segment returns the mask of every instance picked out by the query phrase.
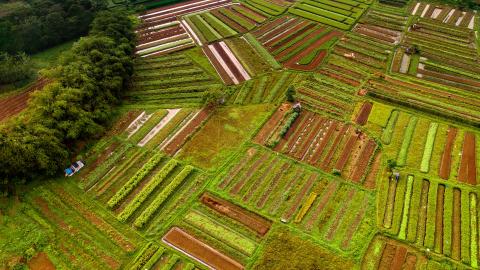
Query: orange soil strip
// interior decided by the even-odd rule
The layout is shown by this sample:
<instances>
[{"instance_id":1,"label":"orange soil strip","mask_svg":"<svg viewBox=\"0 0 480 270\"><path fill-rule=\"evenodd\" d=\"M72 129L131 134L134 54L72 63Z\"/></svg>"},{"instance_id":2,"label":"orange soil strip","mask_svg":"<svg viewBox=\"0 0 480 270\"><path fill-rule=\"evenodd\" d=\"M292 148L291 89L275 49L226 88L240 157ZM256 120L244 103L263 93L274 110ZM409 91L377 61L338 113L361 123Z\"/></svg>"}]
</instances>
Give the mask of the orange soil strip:
<instances>
[{"instance_id":1,"label":"orange soil strip","mask_svg":"<svg viewBox=\"0 0 480 270\"><path fill-rule=\"evenodd\" d=\"M231 170L229 174L225 178L219 185L219 189L223 189L229 185L229 184L241 170L251 159L257 152L257 149L254 148L250 148L247 152L246 156L244 156L242 160L237 164L233 170Z\"/></svg>"},{"instance_id":2,"label":"orange soil strip","mask_svg":"<svg viewBox=\"0 0 480 270\"><path fill-rule=\"evenodd\" d=\"M209 194L203 194L201 198L201 202L214 210L243 224L256 232L261 236L263 236L267 233L271 226L272 222L256 214L227 201L213 196Z\"/></svg>"},{"instance_id":3,"label":"orange soil strip","mask_svg":"<svg viewBox=\"0 0 480 270\"><path fill-rule=\"evenodd\" d=\"M345 135L346 135L348 131L350 126L348 125L344 125L340 131L338 133L329 151L320 167L326 171L337 149L340 142L344 136Z\"/></svg>"},{"instance_id":4,"label":"orange soil strip","mask_svg":"<svg viewBox=\"0 0 480 270\"><path fill-rule=\"evenodd\" d=\"M462 156L458 176L459 181L473 185L476 185L476 147L475 134L470 132L465 132L464 138L464 142L462 152Z\"/></svg>"},{"instance_id":5,"label":"orange soil strip","mask_svg":"<svg viewBox=\"0 0 480 270\"><path fill-rule=\"evenodd\" d=\"M416 268L417 257L413 254L409 252L408 251L407 256L403 269L406 270L415 270Z\"/></svg>"},{"instance_id":6,"label":"orange soil strip","mask_svg":"<svg viewBox=\"0 0 480 270\"><path fill-rule=\"evenodd\" d=\"M281 48L282 47L289 43L293 40L297 38L299 36L309 31L316 26L315 24L311 23L306 26L292 34L293 33L289 33L289 36L278 42L268 47L270 52L275 52ZM293 30L292 28L289 32Z\"/></svg>"},{"instance_id":7,"label":"orange soil strip","mask_svg":"<svg viewBox=\"0 0 480 270\"><path fill-rule=\"evenodd\" d=\"M42 78L37 80L34 84L19 94L0 99L0 122L17 114L24 110L27 106L30 95L34 92L43 88L47 84L51 82L51 79Z\"/></svg>"},{"instance_id":8,"label":"orange soil strip","mask_svg":"<svg viewBox=\"0 0 480 270\"><path fill-rule=\"evenodd\" d=\"M419 210L419 214L417 230L417 241L420 246L423 246L424 244L426 228L427 214L428 201L429 185L430 185L429 181L424 179L423 181L421 197L420 205Z\"/></svg>"},{"instance_id":9,"label":"orange soil strip","mask_svg":"<svg viewBox=\"0 0 480 270\"><path fill-rule=\"evenodd\" d=\"M444 226L443 222L444 218L444 199L445 185L440 184L439 186L438 184L437 195L436 213L435 234L435 251L437 251L441 254L443 254L443 230Z\"/></svg>"},{"instance_id":10,"label":"orange soil strip","mask_svg":"<svg viewBox=\"0 0 480 270\"><path fill-rule=\"evenodd\" d=\"M402 246L398 246L396 250L395 255L393 259L392 264L390 269L393 270L401 270L407 254L407 250L406 248Z\"/></svg>"},{"instance_id":11,"label":"orange soil strip","mask_svg":"<svg viewBox=\"0 0 480 270\"><path fill-rule=\"evenodd\" d=\"M353 221L350 225L345 235L345 237L342 242L342 249L346 249L350 246L350 242L354 234L358 228L361 222L362 221L368 207L368 199L369 198L365 197L363 202Z\"/></svg>"},{"instance_id":12,"label":"orange soil strip","mask_svg":"<svg viewBox=\"0 0 480 270\"><path fill-rule=\"evenodd\" d=\"M367 167L374 152L376 148L376 142L372 139L370 139L367 143L359 157L356 164L355 165L355 169L351 177L352 181L359 183L361 180L365 174Z\"/></svg>"},{"instance_id":13,"label":"orange soil strip","mask_svg":"<svg viewBox=\"0 0 480 270\"><path fill-rule=\"evenodd\" d=\"M271 134L282 120L291 107L291 104L287 103L285 103L280 106L270 118L264 125L260 131L256 136L254 140L256 143L260 144L264 144L266 141L271 135Z\"/></svg>"},{"instance_id":14,"label":"orange soil strip","mask_svg":"<svg viewBox=\"0 0 480 270\"><path fill-rule=\"evenodd\" d=\"M442 156L439 171L439 176L443 179L448 179L450 175L451 167L451 156L453 147L457 133L457 128L451 127L449 127L448 132L447 139Z\"/></svg>"},{"instance_id":15,"label":"orange soil strip","mask_svg":"<svg viewBox=\"0 0 480 270\"><path fill-rule=\"evenodd\" d=\"M330 140L336 129L338 124L338 122L334 121L332 121L327 131L327 132L320 143L317 149L314 150L312 155L309 160L309 163L313 165L317 163L320 159L326 146Z\"/></svg>"},{"instance_id":16,"label":"orange soil strip","mask_svg":"<svg viewBox=\"0 0 480 270\"><path fill-rule=\"evenodd\" d=\"M387 243L383 251L378 269L381 270L387 270L391 269L392 263L395 256L397 247L388 243Z\"/></svg>"},{"instance_id":17,"label":"orange soil strip","mask_svg":"<svg viewBox=\"0 0 480 270\"><path fill-rule=\"evenodd\" d=\"M187 124L188 125L177 134L176 134L174 139L163 149L166 153L172 156L176 153L187 140L200 126L204 121L208 118L212 111L212 109L205 107L196 115L194 119Z\"/></svg>"},{"instance_id":18,"label":"orange soil strip","mask_svg":"<svg viewBox=\"0 0 480 270\"><path fill-rule=\"evenodd\" d=\"M265 204L273 190L275 190L276 187L282 178L287 172L291 165L287 163L282 166L282 167L280 172L276 175L272 181L268 186L267 191L266 189L259 200L258 199L257 206L258 208L262 208L266 205Z\"/></svg>"},{"instance_id":19,"label":"orange soil strip","mask_svg":"<svg viewBox=\"0 0 480 270\"><path fill-rule=\"evenodd\" d=\"M376 180L378 172L380 168L381 162L381 157L382 155L380 151L378 151L371 166L370 172L368 174L364 182L364 187L370 189L375 189L376 184Z\"/></svg>"},{"instance_id":20,"label":"orange soil strip","mask_svg":"<svg viewBox=\"0 0 480 270\"><path fill-rule=\"evenodd\" d=\"M265 153L262 157L255 161L255 162L248 170L245 176L242 177L240 181L238 181L236 185L230 190L230 194L238 194L242 188L243 188L246 183L257 170L267 159L269 155L268 153Z\"/></svg>"},{"instance_id":21,"label":"orange soil strip","mask_svg":"<svg viewBox=\"0 0 480 270\"><path fill-rule=\"evenodd\" d=\"M312 174L304 185L301 190L296 197L295 201L291 206L287 212L282 216L283 219L288 221L296 211L299 207L301 203L307 192L311 189L315 182L315 178L316 180L318 176L318 174Z\"/></svg>"},{"instance_id":22,"label":"orange soil strip","mask_svg":"<svg viewBox=\"0 0 480 270\"><path fill-rule=\"evenodd\" d=\"M40 252L29 261L28 262L28 268L32 270L54 270L56 269L54 265L50 260L47 255L43 252Z\"/></svg>"},{"instance_id":23,"label":"orange soil strip","mask_svg":"<svg viewBox=\"0 0 480 270\"><path fill-rule=\"evenodd\" d=\"M454 260L460 260L461 258L461 193L460 189L456 188L454 188L453 193L453 213L452 228L452 249L451 253Z\"/></svg>"},{"instance_id":24,"label":"orange soil strip","mask_svg":"<svg viewBox=\"0 0 480 270\"><path fill-rule=\"evenodd\" d=\"M239 270L244 269L243 265L208 245L200 241L193 236L184 231L177 227L173 227L162 239L163 241L169 244L175 248L185 253L191 257L202 263L215 269L234 270Z\"/></svg>"},{"instance_id":25,"label":"orange soil strip","mask_svg":"<svg viewBox=\"0 0 480 270\"><path fill-rule=\"evenodd\" d=\"M362 106L362 107L355 121L358 124L362 126L365 125L368 119L370 113L372 109L373 105L371 102L365 102Z\"/></svg>"},{"instance_id":26,"label":"orange soil strip","mask_svg":"<svg viewBox=\"0 0 480 270\"><path fill-rule=\"evenodd\" d=\"M308 221L306 225L307 230L311 231L315 222L318 218L324 208L332 197L339 186L339 183L335 181L331 181L333 182L330 182L326 190L322 196L317 207Z\"/></svg>"},{"instance_id":27,"label":"orange soil strip","mask_svg":"<svg viewBox=\"0 0 480 270\"><path fill-rule=\"evenodd\" d=\"M202 49L204 53L210 61L221 78L226 85L230 85L234 84L233 80L230 77L225 70L208 46L203 46Z\"/></svg>"},{"instance_id":28,"label":"orange soil strip","mask_svg":"<svg viewBox=\"0 0 480 270\"><path fill-rule=\"evenodd\" d=\"M350 207L351 201L356 192L355 189L351 189L353 190L350 190L347 196L343 202L342 203L342 207L338 212L336 215L334 220L330 226L330 228L326 236L326 239L330 241L332 240L336 233L339 225L347 210Z\"/></svg>"},{"instance_id":29,"label":"orange soil strip","mask_svg":"<svg viewBox=\"0 0 480 270\"><path fill-rule=\"evenodd\" d=\"M342 171L344 168L352 152L355 145L359 138L359 136L355 134L354 134L350 136L350 137L343 149L343 150L334 168L338 170L338 171Z\"/></svg>"}]
</instances>

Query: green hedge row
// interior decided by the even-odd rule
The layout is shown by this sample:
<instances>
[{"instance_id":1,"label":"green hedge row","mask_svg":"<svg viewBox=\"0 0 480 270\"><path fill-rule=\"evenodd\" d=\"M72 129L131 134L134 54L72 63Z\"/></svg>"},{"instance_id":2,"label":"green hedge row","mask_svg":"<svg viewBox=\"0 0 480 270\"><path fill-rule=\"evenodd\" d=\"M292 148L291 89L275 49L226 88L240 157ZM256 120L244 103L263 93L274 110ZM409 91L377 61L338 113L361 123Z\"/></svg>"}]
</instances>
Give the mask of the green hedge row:
<instances>
[{"instance_id":1,"label":"green hedge row","mask_svg":"<svg viewBox=\"0 0 480 270\"><path fill-rule=\"evenodd\" d=\"M113 208L122 200L146 177L158 164L164 156L164 154L159 152L154 155L140 170L135 173L135 175L130 178L127 183L124 184L120 190L118 190L116 194L107 202L108 207Z\"/></svg>"},{"instance_id":2,"label":"green hedge row","mask_svg":"<svg viewBox=\"0 0 480 270\"><path fill-rule=\"evenodd\" d=\"M186 166L165 188L140 216L136 219L134 223L135 227L140 228L144 226L148 222L151 217L157 210L165 201L175 190L187 177L193 170L193 166Z\"/></svg>"},{"instance_id":3,"label":"green hedge row","mask_svg":"<svg viewBox=\"0 0 480 270\"><path fill-rule=\"evenodd\" d=\"M156 174L150 182L142 189L140 193L136 195L132 202L118 215L118 220L125 222L141 205L155 189L158 185L159 186L170 173L178 164L177 160L171 159L161 170L160 172Z\"/></svg>"}]
</instances>

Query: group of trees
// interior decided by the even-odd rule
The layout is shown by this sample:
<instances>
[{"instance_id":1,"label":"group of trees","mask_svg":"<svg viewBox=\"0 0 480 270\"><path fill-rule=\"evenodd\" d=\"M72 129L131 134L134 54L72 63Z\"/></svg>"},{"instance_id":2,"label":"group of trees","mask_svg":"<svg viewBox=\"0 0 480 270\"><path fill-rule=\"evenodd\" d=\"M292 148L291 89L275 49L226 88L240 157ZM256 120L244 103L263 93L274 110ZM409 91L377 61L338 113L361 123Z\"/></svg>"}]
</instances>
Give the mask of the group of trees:
<instances>
[{"instance_id":1,"label":"group of trees","mask_svg":"<svg viewBox=\"0 0 480 270\"><path fill-rule=\"evenodd\" d=\"M0 85L4 84L8 84L23 80L28 78L33 75L33 71L31 67L31 62L29 56L24 53L20 53L17 55L11 55L7 53L3 52L4 53L0 53Z\"/></svg>"},{"instance_id":2,"label":"group of trees","mask_svg":"<svg viewBox=\"0 0 480 270\"><path fill-rule=\"evenodd\" d=\"M52 46L88 33L89 26L97 12L105 8L105 0L23 0L26 4L21 6L5 16L0 17L0 51L8 52L13 54L20 51L28 53L33 53L43 50Z\"/></svg>"},{"instance_id":3,"label":"group of trees","mask_svg":"<svg viewBox=\"0 0 480 270\"><path fill-rule=\"evenodd\" d=\"M69 147L78 141L91 138L100 135L111 113L112 106L118 101L133 72L133 60L132 56L135 45L134 25L125 11L103 11L98 13L91 26L89 36L82 38L67 52L60 58L60 64L49 72L54 79L54 83L48 85L41 91L35 93L25 111L18 117L10 121L0 129L0 178L3 182L4 186L19 181L27 180L40 175L54 175L68 163Z\"/></svg>"}]
</instances>

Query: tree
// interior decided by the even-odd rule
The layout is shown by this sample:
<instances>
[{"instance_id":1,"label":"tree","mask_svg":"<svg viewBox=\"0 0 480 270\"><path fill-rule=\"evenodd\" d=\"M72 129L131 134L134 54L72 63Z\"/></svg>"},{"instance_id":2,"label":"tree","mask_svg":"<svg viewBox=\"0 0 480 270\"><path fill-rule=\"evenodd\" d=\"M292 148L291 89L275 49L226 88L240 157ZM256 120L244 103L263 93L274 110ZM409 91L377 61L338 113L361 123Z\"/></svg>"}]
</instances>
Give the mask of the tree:
<instances>
[{"instance_id":1,"label":"tree","mask_svg":"<svg viewBox=\"0 0 480 270\"><path fill-rule=\"evenodd\" d=\"M289 86L287 90L285 96L286 94L287 101L292 102L296 101L295 100L295 99L294 95L295 97L296 92L293 85Z\"/></svg>"}]
</instances>

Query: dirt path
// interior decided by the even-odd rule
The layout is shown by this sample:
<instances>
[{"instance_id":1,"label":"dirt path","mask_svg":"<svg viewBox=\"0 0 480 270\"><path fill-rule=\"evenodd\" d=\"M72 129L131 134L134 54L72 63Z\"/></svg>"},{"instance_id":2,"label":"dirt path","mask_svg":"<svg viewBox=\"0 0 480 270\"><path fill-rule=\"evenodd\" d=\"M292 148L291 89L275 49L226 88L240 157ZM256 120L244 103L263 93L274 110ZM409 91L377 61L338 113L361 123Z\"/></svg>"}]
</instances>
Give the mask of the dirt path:
<instances>
[{"instance_id":1,"label":"dirt path","mask_svg":"<svg viewBox=\"0 0 480 270\"><path fill-rule=\"evenodd\" d=\"M358 124L362 126L366 124L370 113L372 109L373 105L371 102L364 102L362 106L359 113L358 114L355 121Z\"/></svg>"},{"instance_id":2,"label":"dirt path","mask_svg":"<svg viewBox=\"0 0 480 270\"><path fill-rule=\"evenodd\" d=\"M202 242L186 232L177 227L174 227L161 239L174 248L182 252L200 262L215 269L234 270L240 270L244 269L243 265L208 245Z\"/></svg>"},{"instance_id":3,"label":"dirt path","mask_svg":"<svg viewBox=\"0 0 480 270\"><path fill-rule=\"evenodd\" d=\"M173 118L181 109L170 109L166 110L168 111L167 115L149 132L138 144L138 146L142 147L146 145L164 126L170 122Z\"/></svg>"},{"instance_id":4,"label":"dirt path","mask_svg":"<svg viewBox=\"0 0 480 270\"><path fill-rule=\"evenodd\" d=\"M451 164L452 156L451 157L453 147L457 133L457 128L451 127L449 127L448 132L446 143L444 147L444 151L443 152L439 169L439 176L444 179L448 179L450 175L451 168Z\"/></svg>"},{"instance_id":5,"label":"dirt path","mask_svg":"<svg viewBox=\"0 0 480 270\"><path fill-rule=\"evenodd\" d=\"M464 139L461 162L458 175L458 179L459 181L473 185L476 185L476 145L475 134L470 132L465 132Z\"/></svg>"}]
</instances>

